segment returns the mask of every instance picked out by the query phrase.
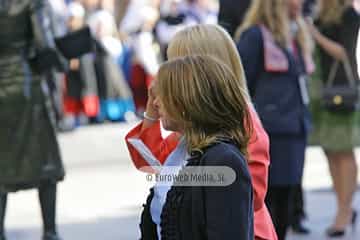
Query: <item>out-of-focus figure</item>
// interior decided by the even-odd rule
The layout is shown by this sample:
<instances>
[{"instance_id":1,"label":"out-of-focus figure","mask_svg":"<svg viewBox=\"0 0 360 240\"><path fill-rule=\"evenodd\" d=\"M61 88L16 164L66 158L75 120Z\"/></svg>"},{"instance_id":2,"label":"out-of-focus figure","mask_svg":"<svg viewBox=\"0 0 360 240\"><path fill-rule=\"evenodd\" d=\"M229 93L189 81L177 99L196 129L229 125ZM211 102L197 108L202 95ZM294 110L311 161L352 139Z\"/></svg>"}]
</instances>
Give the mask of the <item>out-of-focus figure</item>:
<instances>
[{"instance_id":1,"label":"out-of-focus figure","mask_svg":"<svg viewBox=\"0 0 360 240\"><path fill-rule=\"evenodd\" d=\"M86 11L85 19L86 19L98 10L99 10L100 6L100 0L81 0L81 2L84 7Z\"/></svg>"},{"instance_id":2,"label":"out-of-focus figure","mask_svg":"<svg viewBox=\"0 0 360 240\"><path fill-rule=\"evenodd\" d=\"M218 20L219 24L225 28L229 33L232 36L234 36L236 30L242 21L251 2L251 0L219 0L220 4Z\"/></svg>"},{"instance_id":3,"label":"out-of-focus figure","mask_svg":"<svg viewBox=\"0 0 360 240\"><path fill-rule=\"evenodd\" d=\"M127 116L133 115L134 109L131 90L126 81L120 65L121 59L124 53L124 47L119 34L114 16L109 9L105 9L104 6L92 14L87 20L88 25L89 25L96 40L96 51L95 62L99 99L100 97L100 113L99 120L107 118L112 121L129 120ZM110 6L114 6L111 3Z\"/></svg>"},{"instance_id":4,"label":"out-of-focus figure","mask_svg":"<svg viewBox=\"0 0 360 240\"><path fill-rule=\"evenodd\" d=\"M160 53L159 48L153 33L156 24L159 18L159 12L156 8L158 4L156 1L138 0L132 0L129 4L127 12L122 20L120 24L120 31L127 35L126 46L131 49L131 66L127 74L133 95L136 108L140 116L145 109L147 100L147 89L158 70L160 61L159 57Z\"/></svg>"},{"instance_id":5,"label":"out-of-focus figure","mask_svg":"<svg viewBox=\"0 0 360 240\"><path fill-rule=\"evenodd\" d=\"M307 89L307 77L313 70L311 40L302 16L302 0L254 0L239 30L238 47L243 63L250 94L254 102L255 107L270 138L270 156L271 162L269 174L269 187L266 202L271 214L279 240L284 240L292 220L290 217L295 193L302 180L304 165L305 151L307 143L307 137L311 127L311 121L308 109L309 99Z\"/></svg>"},{"instance_id":6,"label":"out-of-focus figure","mask_svg":"<svg viewBox=\"0 0 360 240\"><path fill-rule=\"evenodd\" d=\"M96 117L99 111L99 100L97 94L97 85L94 64L94 52L90 52L96 50L91 48L89 53L83 54L76 58L70 59L70 67L67 73L64 90L64 104L65 118L67 121L67 125L68 131L76 127L76 126L86 124L89 118ZM86 29L85 20L85 10L79 2L73 2L69 4L68 19L68 23L69 35L67 36L78 34Z\"/></svg>"},{"instance_id":7,"label":"out-of-focus figure","mask_svg":"<svg viewBox=\"0 0 360 240\"><path fill-rule=\"evenodd\" d=\"M53 67L61 68L62 62L56 50L51 29L50 7L45 0L20 0L16 1L0 1L0 110L0 160L0 239L5 240L4 222L7 198L7 193L30 188L38 188L43 222L43 240L60 240L56 228L55 216L56 200L56 188L57 182L63 179L65 174L55 133L55 119L49 99L49 91L42 76L49 73Z\"/></svg>"},{"instance_id":8,"label":"out-of-focus figure","mask_svg":"<svg viewBox=\"0 0 360 240\"><path fill-rule=\"evenodd\" d=\"M129 0L129 1L126 12L124 15L120 24L120 30L128 34L132 34L136 32L140 29L143 22L143 10L147 5L148 0Z\"/></svg>"},{"instance_id":9,"label":"out-of-focus figure","mask_svg":"<svg viewBox=\"0 0 360 240\"><path fill-rule=\"evenodd\" d=\"M346 226L351 224L355 225L357 213L352 207L353 198L357 185L357 168L354 151L354 148L360 144L360 114L356 109L357 100L355 96L358 92L359 82L359 76L357 71L356 50L360 24L360 16L353 6L353 0L321 0L317 2L318 4L318 17L313 25L310 20L308 26L318 46L318 78L313 81L320 81L322 91L319 94L318 109L315 111L319 143L323 148L328 159L330 171L337 200L337 214L332 224L328 229L326 234L330 237L338 237L344 235ZM329 97L333 92L334 94L329 101Z\"/></svg>"},{"instance_id":10,"label":"out-of-focus figure","mask_svg":"<svg viewBox=\"0 0 360 240\"><path fill-rule=\"evenodd\" d=\"M182 6L182 12L195 23L199 24L202 23L213 24L217 23L217 10L216 10L214 5L208 0L184 0Z\"/></svg>"},{"instance_id":11,"label":"out-of-focus figure","mask_svg":"<svg viewBox=\"0 0 360 240\"><path fill-rule=\"evenodd\" d=\"M167 60L166 53L167 45L176 33L187 26L196 24L196 22L189 18L181 9L181 0L163 0L160 9L160 18L156 26L156 36L158 41L160 45L161 53L164 60Z\"/></svg>"}]
</instances>

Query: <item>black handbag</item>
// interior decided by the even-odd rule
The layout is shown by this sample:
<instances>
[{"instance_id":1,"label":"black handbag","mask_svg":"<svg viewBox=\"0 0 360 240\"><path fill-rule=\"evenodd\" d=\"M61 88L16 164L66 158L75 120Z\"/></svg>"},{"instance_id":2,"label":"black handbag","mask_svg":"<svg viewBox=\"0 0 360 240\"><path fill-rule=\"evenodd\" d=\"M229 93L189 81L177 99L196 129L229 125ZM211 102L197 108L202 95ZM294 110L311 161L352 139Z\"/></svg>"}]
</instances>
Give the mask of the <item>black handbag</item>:
<instances>
[{"instance_id":1,"label":"black handbag","mask_svg":"<svg viewBox=\"0 0 360 240\"><path fill-rule=\"evenodd\" d=\"M338 69L340 65L340 61L335 61L330 71L328 79L322 93L322 99L323 105L328 111L337 112L351 112L355 111L359 109L359 86L358 81L356 81L355 77L352 71L350 63L347 57L342 63L344 67L348 84L342 85L333 85Z\"/></svg>"},{"instance_id":2,"label":"black handbag","mask_svg":"<svg viewBox=\"0 0 360 240\"><path fill-rule=\"evenodd\" d=\"M78 58L85 54L93 52L95 47L94 39L93 38L89 27L85 27L83 28L73 32L71 32L64 36L59 38L56 38L55 41L56 45L59 50L63 55L66 59Z\"/></svg>"}]
</instances>

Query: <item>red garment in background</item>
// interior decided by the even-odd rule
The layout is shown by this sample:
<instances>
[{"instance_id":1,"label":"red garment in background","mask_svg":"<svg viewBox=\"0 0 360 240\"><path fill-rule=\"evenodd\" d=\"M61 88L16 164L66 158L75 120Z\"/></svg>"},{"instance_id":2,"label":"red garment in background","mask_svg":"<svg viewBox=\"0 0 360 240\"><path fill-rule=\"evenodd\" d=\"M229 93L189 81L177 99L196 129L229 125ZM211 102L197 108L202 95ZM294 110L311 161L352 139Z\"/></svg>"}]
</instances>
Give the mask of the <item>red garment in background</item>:
<instances>
[{"instance_id":1,"label":"red garment in background","mask_svg":"<svg viewBox=\"0 0 360 240\"><path fill-rule=\"evenodd\" d=\"M62 91L63 95L63 110L65 115L77 115L81 113L83 113L88 117L95 117L98 115L100 107L98 95L89 95L83 96L80 100L70 96L67 93L67 81L69 81L68 77L64 76L63 87Z\"/></svg>"},{"instance_id":2,"label":"red garment in background","mask_svg":"<svg viewBox=\"0 0 360 240\"><path fill-rule=\"evenodd\" d=\"M145 110L148 96L147 97L148 92L148 88L154 77L146 73L146 72L143 67L139 64L138 63L134 63L131 69L131 73L130 86L132 90L134 100L135 104L136 110Z\"/></svg>"},{"instance_id":3,"label":"red garment in background","mask_svg":"<svg viewBox=\"0 0 360 240\"><path fill-rule=\"evenodd\" d=\"M65 75L63 82L63 110L65 115L76 115L82 112L83 107L81 101L75 98L68 96L67 91L67 83L69 80L67 76Z\"/></svg>"}]
</instances>

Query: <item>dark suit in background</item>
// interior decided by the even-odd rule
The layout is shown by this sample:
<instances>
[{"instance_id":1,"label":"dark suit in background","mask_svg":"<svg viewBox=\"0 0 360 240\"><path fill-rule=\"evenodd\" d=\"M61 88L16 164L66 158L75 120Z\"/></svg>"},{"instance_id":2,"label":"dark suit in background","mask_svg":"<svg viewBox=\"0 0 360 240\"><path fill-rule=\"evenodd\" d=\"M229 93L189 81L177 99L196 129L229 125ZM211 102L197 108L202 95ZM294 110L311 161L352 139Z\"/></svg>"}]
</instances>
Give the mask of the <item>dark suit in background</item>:
<instances>
[{"instance_id":1,"label":"dark suit in background","mask_svg":"<svg viewBox=\"0 0 360 240\"><path fill-rule=\"evenodd\" d=\"M251 2L251 0L220 0L220 7L218 20L220 25L226 29L232 37L233 36L234 36L236 30L242 21Z\"/></svg>"}]
</instances>

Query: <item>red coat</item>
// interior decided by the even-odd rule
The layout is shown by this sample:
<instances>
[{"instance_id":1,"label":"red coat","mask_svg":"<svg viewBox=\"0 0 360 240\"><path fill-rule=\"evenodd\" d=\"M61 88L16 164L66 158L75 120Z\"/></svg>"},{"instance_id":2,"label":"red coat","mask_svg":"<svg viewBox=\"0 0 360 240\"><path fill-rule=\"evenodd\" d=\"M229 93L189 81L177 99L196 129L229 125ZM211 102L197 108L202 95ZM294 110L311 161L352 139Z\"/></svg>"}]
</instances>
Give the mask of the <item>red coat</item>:
<instances>
[{"instance_id":1,"label":"red coat","mask_svg":"<svg viewBox=\"0 0 360 240\"><path fill-rule=\"evenodd\" d=\"M261 123L255 111L250 110L253 127L253 133L248 147L249 159L249 166L254 192L254 225L255 239L273 240L277 240L277 236L268 210L264 202L267 190L268 172L268 168L270 163L269 146L269 139L267 134L263 128ZM152 126L146 129L141 132L142 124L141 123L129 132L125 138L133 162L138 169L151 165L136 149L129 141L129 139L136 138L142 141L147 148L149 149L153 156L159 160L160 164L163 164L171 152L176 148L179 138L177 134L173 133L164 139L161 134L160 122L158 121Z\"/></svg>"}]
</instances>

